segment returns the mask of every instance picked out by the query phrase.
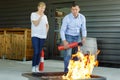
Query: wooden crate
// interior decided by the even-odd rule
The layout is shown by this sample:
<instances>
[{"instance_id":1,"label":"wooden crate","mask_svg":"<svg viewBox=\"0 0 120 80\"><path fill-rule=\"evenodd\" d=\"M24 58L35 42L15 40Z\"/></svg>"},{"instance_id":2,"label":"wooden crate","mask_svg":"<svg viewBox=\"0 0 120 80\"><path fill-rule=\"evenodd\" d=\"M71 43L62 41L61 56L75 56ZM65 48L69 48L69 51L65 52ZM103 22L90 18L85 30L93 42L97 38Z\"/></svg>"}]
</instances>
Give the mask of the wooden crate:
<instances>
[{"instance_id":1,"label":"wooden crate","mask_svg":"<svg viewBox=\"0 0 120 80\"><path fill-rule=\"evenodd\" d=\"M0 30L0 58L3 58L5 51L5 39L4 34L4 30Z\"/></svg>"},{"instance_id":2,"label":"wooden crate","mask_svg":"<svg viewBox=\"0 0 120 80\"><path fill-rule=\"evenodd\" d=\"M26 40L25 39L26 43L25 41L26 44L26 58L28 59L32 59L33 53L32 43L31 38L31 30L29 29L30 30L26 30L26 36L25 34ZM31 53L32 53L32 54L31 55Z\"/></svg>"},{"instance_id":3,"label":"wooden crate","mask_svg":"<svg viewBox=\"0 0 120 80\"><path fill-rule=\"evenodd\" d=\"M9 59L20 60L25 60L23 61L27 60L31 60L32 59L33 51L31 43L31 31L30 29L22 28L13 28L9 29L3 29L3 36L0 34L0 41L1 41L1 38L4 37L6 39L2 40L3 42L0 42L0 45L2 44L1 43L5 42L6 44L5 43L3 48L5 49L2 49L2 47L0 47L0 55L1 57L1 53L5 52L4 53L5 57L5 58ZM1 52L1 49L3 50L3 52Z\"/></svg>"},{"instance_id":4,"label":"wooden crate","mask_svg":"<svg viewBox=\"0 0 120 80\"><path fill-rule=\"evenodd\" d=\"M4 56L5 54L5 58L10 59L12 55L12 43L11 45L12 41L12 34L7 34L5 35L5 39L6 45L5 43L6 49Z\"/></svg>"}]
</instances>

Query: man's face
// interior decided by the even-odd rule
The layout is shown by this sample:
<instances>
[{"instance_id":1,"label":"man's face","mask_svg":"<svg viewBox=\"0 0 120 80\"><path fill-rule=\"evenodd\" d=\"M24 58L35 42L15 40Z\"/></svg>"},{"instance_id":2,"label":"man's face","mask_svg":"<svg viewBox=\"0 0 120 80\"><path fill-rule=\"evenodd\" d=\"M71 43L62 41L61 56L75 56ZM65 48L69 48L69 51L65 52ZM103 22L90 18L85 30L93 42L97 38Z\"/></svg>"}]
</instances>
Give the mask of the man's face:
<instances>
[{"instance_id":1,"label":"man's face","mask_svg":"<svg viewBox=\"0 0 120 80\"><path fill-rule=\"evenodd\" d=\"M76 7L72 7L71 10L71 11L75 18L76 17L77 17L80 10L79 6L74 6Z\"/></svg>"}]
</instances>

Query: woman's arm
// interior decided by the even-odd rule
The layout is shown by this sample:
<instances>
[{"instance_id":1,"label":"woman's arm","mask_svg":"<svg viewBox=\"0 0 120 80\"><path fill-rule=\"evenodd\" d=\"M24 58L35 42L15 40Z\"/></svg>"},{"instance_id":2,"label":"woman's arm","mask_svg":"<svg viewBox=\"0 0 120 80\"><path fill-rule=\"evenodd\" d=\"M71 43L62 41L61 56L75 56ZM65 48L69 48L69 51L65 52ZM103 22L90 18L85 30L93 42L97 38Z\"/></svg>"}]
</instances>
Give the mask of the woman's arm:
<instances>
[{"instance_id":1,"label":"woman's arm","mask_svg":"<svg viewBox=\"0 0 120 80\"><path fill-rule=\"evenodd\" d=\"M38 20L36 20L32 21L35 26L38 26L41 20L43 15L41 16L40 16Z\"/></svg>"},{"instance_id":2,"label":"woman's arm","mask_svg":"<svg viewBox=\"0 0 120 80\"><path fill-rule=\"evenodd\" d=\"M46 24L46 31L48 35L49 28L49 24Z\"/></svg>"}]
</instances>

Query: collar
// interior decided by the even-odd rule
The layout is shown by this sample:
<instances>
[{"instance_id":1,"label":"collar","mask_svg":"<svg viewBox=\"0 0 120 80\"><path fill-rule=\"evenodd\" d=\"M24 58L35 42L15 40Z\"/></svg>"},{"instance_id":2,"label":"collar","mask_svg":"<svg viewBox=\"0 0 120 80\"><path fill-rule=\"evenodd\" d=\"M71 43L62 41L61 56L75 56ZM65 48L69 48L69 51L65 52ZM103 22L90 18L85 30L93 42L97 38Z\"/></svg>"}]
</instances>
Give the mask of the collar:
<instances>
[{"instance_id":1,"label":"collar","mask_svg":"<svg viewBox=\"0 0 120 80\"><path fill-rule=\"evenodd\" d=\"M76 19L77 18L79 18L80 14L78 12L78 16L75 18L73 14L71 12L71 15L70 13L71 17Z\"/></svg>"}]
</instances>

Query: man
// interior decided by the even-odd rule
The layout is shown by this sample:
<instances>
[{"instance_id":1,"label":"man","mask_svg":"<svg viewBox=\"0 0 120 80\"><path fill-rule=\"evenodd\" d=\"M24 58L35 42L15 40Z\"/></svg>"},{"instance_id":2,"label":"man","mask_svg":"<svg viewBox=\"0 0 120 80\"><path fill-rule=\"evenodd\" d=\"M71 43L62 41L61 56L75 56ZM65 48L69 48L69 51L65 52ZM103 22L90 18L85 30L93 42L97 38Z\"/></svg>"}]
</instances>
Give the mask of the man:
<instances>
[{"instance_id":1,"label":"man","mask_svg":"<svg viewBox=\"0 0 120 80\"><path fill-rule=\"evenodd\" d=\"M84 43L87 35L86 25L86 21L85 16L79 13L80 9L78 5L77 4L73 4L75 5L72 5L71 9L71 13L65 16L63 20L60 32L61 38L63 42L64 48L66 49L64 55L64 72L68 72L68 67L67 69L69 62L69 61L71 57L71 55L72 49L68 48L68 44L72 42L80 42ZM83 34L80 34L81 33Z\"/></svg>"}]
</instances>

